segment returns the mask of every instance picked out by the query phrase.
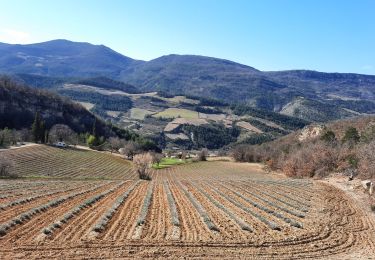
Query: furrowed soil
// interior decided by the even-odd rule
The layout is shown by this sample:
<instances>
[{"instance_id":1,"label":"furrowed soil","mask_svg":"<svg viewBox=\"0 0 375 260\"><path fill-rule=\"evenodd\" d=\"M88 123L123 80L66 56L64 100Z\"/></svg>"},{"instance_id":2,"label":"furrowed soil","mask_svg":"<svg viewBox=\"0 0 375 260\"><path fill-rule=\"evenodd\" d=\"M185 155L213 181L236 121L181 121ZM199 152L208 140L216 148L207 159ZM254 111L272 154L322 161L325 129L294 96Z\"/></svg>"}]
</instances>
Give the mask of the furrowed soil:
<instances>
[{"instance_id":1,"label":"furrowed soil","mask_svg":"<svg viewBox=\"0 0 375 260\"><path fill-rule=\"evenodd\" d=\"M353 192L343 187L342 183L307 179L290 179L280 174L264 172L259 164L254 164L217 161L193 163L153 171L151 181L136 181L129 166L117 158L92 173L106 176L106 169L110 170L108 180L80 180L80 172L67 173L73 179L35 180L0 180L0 259L30 259L43 258L47 259L118 258L191 258L290 259L375 259L375 224L373 215ZM29 147L26 154L19 154L22 149L12 151L12 155L20 160L19 170L25 171L31 157L43 152L34 147ZM22 214L62 197L68 197L64 202L31 215L28 219L17 220ZM76 158L75 164L79 164L79 158L83 158L86 165L91 165L87 160L95 155L72 152L60 152L59 166L68 158ZM81 207L72 217L55 227L51 233L44 233L45 229L57 222L77 207ZM100 231L94 228L104 216L107 222ZM72 169L71 165L55 172L56 176L61 177L67 169ZM89 176L91 171L85 170L83 176ZM33 168L33 174L38 174L38 168ZM14 223L5 229L6 223ZM100 161L106 159L100 154Z\"/></svg>"}]
</instances>

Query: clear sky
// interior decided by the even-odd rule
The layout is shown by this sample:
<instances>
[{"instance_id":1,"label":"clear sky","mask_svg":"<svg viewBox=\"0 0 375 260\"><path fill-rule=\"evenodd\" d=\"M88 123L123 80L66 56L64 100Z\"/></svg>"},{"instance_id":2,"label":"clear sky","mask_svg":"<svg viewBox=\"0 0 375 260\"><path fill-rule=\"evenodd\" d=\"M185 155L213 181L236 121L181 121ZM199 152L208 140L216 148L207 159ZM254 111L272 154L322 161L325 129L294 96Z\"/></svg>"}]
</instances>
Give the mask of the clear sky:
<instances>
[{"instance_id":1,"label":"clear sky","mask_svg":"<svg viewBox=\"0 0 375 260\"><path fill-rule=\"evenodd\" d=\"M0 0L0 42L15 43L31 43L57 39L66 39L105 45L131 58L148 60L172 53L179 54L195 54L223 58L249 65L262 70L309 69L331 72L351 72L375 75L375 0L154 0L29 0Z\"/></svg>"}]
</instances>

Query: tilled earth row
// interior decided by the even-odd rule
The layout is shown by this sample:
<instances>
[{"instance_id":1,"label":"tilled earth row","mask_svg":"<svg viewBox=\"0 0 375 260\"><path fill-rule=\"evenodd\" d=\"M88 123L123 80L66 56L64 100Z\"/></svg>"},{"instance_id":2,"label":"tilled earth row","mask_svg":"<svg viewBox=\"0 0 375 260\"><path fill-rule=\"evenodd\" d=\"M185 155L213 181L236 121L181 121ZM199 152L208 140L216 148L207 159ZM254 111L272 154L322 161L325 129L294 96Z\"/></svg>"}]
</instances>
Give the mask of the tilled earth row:
<instances>
[{"instance_id":1,"label":"tilled earth row","mask_svg":"<svg viewBox=\"0 0 375 260\"><path fill-rule=\"evenodd\" d=\"M7 208L2 212L0 224L0 258L121 258L133 257L176 258L194 257L203 258L248 258L260 259L339 258L357 252L357 256L370 257L375 254L374 221L362 210L343 191L324 183L308 180L290 180L281 176L252 171L251 165L239 165L236 172L236 163L218 163L210 163L172 168L155 172L153 181L99 181L92 183L72 184L70 189L67 180L55 193ZM25 218L17 219L23 214L35 208L60 198L67 198L61 202L36 212ZM14 193L11 200L23 199L29 191L32 197L37 193L31 188L21 193ZM8 181L0 195L6 196L11 190ZM13 223L14 223L2 231L5 223ZM13 187L18 187L16 180ZM41 185L35 185L36 190Z\"/></svg>"}]
</instances>

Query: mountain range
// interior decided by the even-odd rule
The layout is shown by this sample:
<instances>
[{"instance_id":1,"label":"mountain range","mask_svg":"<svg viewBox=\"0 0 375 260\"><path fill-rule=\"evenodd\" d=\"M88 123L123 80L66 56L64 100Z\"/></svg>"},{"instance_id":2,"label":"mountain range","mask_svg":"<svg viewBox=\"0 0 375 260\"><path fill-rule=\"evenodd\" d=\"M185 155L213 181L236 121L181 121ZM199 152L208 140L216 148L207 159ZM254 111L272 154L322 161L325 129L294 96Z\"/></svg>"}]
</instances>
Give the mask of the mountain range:
<instances>
[{"instance_id":1,"label":"mountain range","mask_svg":"<svg viewBox=\"0 0 375 260\"><path fill-rule=\"evenodd\" d=\"M74 42L63 40L54 40L48 42L24 45L14 44L0 44L0 73L13 75L28 84L40 87L48 88L69 81L82 81L95 77L105 77L116 81L115 85L130 89L133 93L137 92L163 92L175 95L184 95L203 96L221 100L230 103L241 103L257 108L297 117L311 121L325 121L354 116L375 113L375 76L346 73L328 73L305 70L279 71L275 72L261 71L249 66L222 59L192 55L169 55L160 57L150 61L140 61L125 56L105 46Z\"/></svg>"}]
</instances>

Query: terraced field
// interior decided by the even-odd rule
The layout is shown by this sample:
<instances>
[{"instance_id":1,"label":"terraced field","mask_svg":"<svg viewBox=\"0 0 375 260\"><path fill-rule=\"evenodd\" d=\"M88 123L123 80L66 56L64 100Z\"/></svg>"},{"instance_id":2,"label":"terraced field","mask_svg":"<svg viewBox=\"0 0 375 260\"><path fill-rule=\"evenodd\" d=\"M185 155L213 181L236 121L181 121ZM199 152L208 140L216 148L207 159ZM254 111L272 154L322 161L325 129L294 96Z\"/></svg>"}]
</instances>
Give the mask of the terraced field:
<instances>
[{"instance_id":1,"label":"terraced field","mask_svg":"<svg viewBox=\"0 0 375 260\"><path fill-rule=\"evenodd\" d=\"M38 145L3 152L16 162L15 166L15 170L18 175L26 177L42 177L57 178L80 179L135 179L136 177L132 170L131 164L124 159L107 154L88 150L74 149L75 148L64 149L43 145Z\"/></svg>"},{"instance_id":2,"label":"terraced field","mask_svg":"<svg viewBox=\"0 0 375 260\"><path fill-rule=\"evenodd\" d=\"M375 254L374 223L344 192L318 181L288 179L280 175L266 173L257 165L215 161L189 164L154 171L152 181L140 181L126 175L117 180L4 180L0 181L0 258L109 258L142 257L165 258L213 258L294 259L307 258L338 259L353 256L371 257ZM24 162L24 157L17 155L20 161Z\"/></svg>"}]
</instances>

